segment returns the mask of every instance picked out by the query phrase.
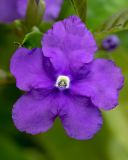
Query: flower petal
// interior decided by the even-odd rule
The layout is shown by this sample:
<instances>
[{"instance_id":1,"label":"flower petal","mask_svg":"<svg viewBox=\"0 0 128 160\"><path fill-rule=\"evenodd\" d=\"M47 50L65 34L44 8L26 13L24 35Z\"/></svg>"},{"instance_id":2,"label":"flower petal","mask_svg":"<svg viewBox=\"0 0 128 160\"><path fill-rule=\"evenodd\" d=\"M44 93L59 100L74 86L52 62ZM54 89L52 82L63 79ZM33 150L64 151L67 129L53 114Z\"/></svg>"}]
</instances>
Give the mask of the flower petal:
<instances>
[{"instance_id":1,"label":"flower petal","mask_svg":"<svg viewBox=\"0 0 128 160\"><path fill-rule=\"evenodd\" d=\"M89 139L93 137L92 136L98 132L102 125L102 118L100 112L91 102L89 98L79 97L80 96L76 97L75 96L73 97L67 98L65 102L66 102L65 106L64 104L60 113L60 118L64 127L64 128L69 136L76 139L81 140Z\"/></svg>"},{"instance_id":2,"label":"flower petal","mask_svg":"<svg viewBox=\"0 0 128 160\"><path fill-rule=\"evenodd\" d=\"M107 110L111 109L116 106L118 105L118 97L119 91L123 86L124 79L120 68L116 67L116 65L110 60L101 59L97 59L93 61L93 62L89 64L87 68L89 68L90 71L88 73L84 78L85 79L80 80L72 85L72 91L82 95L91 97L91 99L94 105L95 105L99 108L101 108Z\"/></svg>"},{"instance_id":3,"label":"flower petal","mask_svg":"<svg viewBox=\"0 0 128 160\"><path fill-rule=\"evenodd\" d=\"M41 49L34 49L31 51L27 49L23 48L19 48L13 56L11 60L11 64L10 66L11 72L14 76L16 79L18 89L19 88L22 90L26 91L30 91L33 88L47 88L52 86L53 84L52 79L50 79L46 73L44 68L43 65L43 55L41 51Z\"/></svg>"},{"instance_id":4,"label":"flower petal","mask_svg":"<svg viewBox=\"0 0 128 160\"><path fill-rule=\"evenodd\" d=\"M0 22L8 23L14 21L16 19L20 19L21 17L17 10L17 4L16 0L0 0Z\"/></svg>"},{"instance_id":5,"label":"flower petal","mask_svg":"<svg viewBox=\"0 0 128 160\"><path fill-rule=\"evenodd\" d=\"M69 70L70 68L74 70L75 69L77 69L83 65L83 63L88 63L93 60L94 54L97 49L96 43L92 35L87 29L82 21L76 16L72 16L62 21L58 22L54 24L52 29L51 29L44 35L42 43L43 47L43 52L46 57L50 57L52 63L57 70L62 71Z\"/></svg>"},{"instance_id":6,"label":"flower petal","mask_svg":"<svg viewBox=\"0 0 128 160\"><path fill-rule=\"evenodd\" d=\"M33 91L35 92L28 93L24 95L18 100L14 106L12 116L13 120L15 124L16 128L23 132L25 131L26 132L32 134L37 134L42 132L46 132L48 129L52 127L54 119L55 119L57 112L56 106L52 103L51 102L54 98L54 96L52 94L48 93L45 91L43 93L38 91Z\"/></svg>"},{"instance_id":7,"label":"flower petal","mask_svg":"<svg viewBox=\"0 0 128 160\"><path fill-rule=\"evenodd\" d=\"M28 0L18 0L17 3L18 13L24 18L26 14L28 4Z\"/></svg>"},{"instance_id":8,"label":"flower petal","mask_svg":"<svg viewBox=\"0 0 128 160\"><path fill-rule=\"evenodd\" d=\"M44 15L44 19L45 21L49 21L53 20L58 17L59 13L60 12L63 1L64 0L45 0L46 6L45 14Z\"/></svg>"}]
</instances>

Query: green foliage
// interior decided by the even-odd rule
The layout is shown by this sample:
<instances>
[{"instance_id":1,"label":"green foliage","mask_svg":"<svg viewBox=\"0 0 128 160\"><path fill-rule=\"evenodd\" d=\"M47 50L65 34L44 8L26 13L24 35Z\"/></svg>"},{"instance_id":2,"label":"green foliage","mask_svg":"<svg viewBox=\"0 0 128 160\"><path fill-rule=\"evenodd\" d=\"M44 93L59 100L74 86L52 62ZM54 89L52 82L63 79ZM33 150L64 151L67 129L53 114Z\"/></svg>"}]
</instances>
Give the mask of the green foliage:
<instances>
[{"instance_id":1,"label":"green foliage","mask_svg":"<svg viewBox=\"0 0 128 160\"><path fill-rule=\"evenodd\" d=\"M38 5L37 2L34 0L28 0L28 6L26 15L25 24L29 30L30 29L31 29L32 26L39 25L41 22L43 18L43 16L45 9L45 5L44 0L39 0Z\"/></svg>"},{"instance_id":2,"label":"green foliage","mask_svg":"<svg viewBox=\"0 0 128 160\"><path fill-rule=\"evenodd\" d=\"M127 9L125 10L124 10L116 14L115 14L107 20L100 26L94 31L95 36L98 36L103 37L104 35L113 33L121 31L128 30L128 9Z\"/></svg>"},{"instance_id":3,"label":"green foliage","mask_svg":"<svg viewBox=\"0 0 128 160\"><path fill-rule=\"evenodd\" d=\"M80 17L83 22L85 22L86 18L87 4L87 0L80 0L82 1L78 0L70 0L75 10L76 14Z\"/></svg>"},{"instance_id":4,"label":"green foliage","mask_svg":"<svg viewBox=\"0 0 128 160\"><path fill-rule=\"evenodd\" d=\"M22 47L23 46L29 49L36 48L42 47L41 46L42 33L41 32L37 30L38 31L33 31L25 35L25 37L22 43Z\"/></svg>"},{"instance_id":5,"label":"green foliage","mask_svg":"<svg viewBox=\"0 0 128 160\"><path fill-rule=\"evenodd\" d=\"M22 38L23 38L20 34L14 27L13 25L8 25L0 24L0 38L1 36L0 41L0 69L5 69L3 70L9 71L9 67L10 57L11 57L13 52L16 50L17 46L15 43L16 42L20 43L22 42Z\"/></svg>"},{"instance_id":6,"label":"green foliage","mask_svg":"<svg viewBox=\"0 0 128 160\"><path fill-rule=\"evenodd\" d=\"M11 160L9 159L16 160L30 160L23 154L21 154L21 150L20 149L17 145L17 144L14 143L13 140L12 141L9 137L8 139L7 136L4 136L0 134L0 143L1 141L0 146L0 159L3 160ZM20 153L20 157L19 155Z\"/></svg>"},{"instance_id":7,"label":"green foliage","mask_svg":"<svg viewBox=\"0 0 128 160\"><path fill-rule=\"evenodd\" d=\"M120 11L121 10L122 10L127 7L128 3L127 0L95 0L97 1L91 0L86 1L88 2L87 17L87 24L90 29L91 27L91 30L94 30L95 29L101 24L109 17L115 13Z\"/></svg>"}]
</instances>

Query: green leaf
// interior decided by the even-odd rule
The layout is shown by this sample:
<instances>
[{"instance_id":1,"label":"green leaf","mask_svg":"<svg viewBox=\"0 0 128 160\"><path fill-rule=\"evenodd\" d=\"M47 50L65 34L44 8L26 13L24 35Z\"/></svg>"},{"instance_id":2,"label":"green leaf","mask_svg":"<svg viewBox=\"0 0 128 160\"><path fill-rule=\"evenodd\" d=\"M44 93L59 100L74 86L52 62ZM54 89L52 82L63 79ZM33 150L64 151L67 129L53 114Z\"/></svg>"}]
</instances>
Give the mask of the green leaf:
<instances>
[{"instance_id":1,"label":"green leaf","mask_svg":"<svg viewBox=\"0 0 128 160\"><path fill-rule=\"evenodd\" d=\"M33 31L27 34L26 35L22 43L22 47L23 46L29 49L40 47L41 47L41 45L42 33L41 32L36 30L37 31Z\"/></svg>"},{"instance_id":2,"label":"green leaf","mask_svg":"<svg viewBox=\"0 0 128 160\"><path fill-rule=\"evenodd\" d=\"M39 25L42 20L43 15L45 10L45 5L44 0L39 0L38 4L36 1L37 0L28 0L28 6L26 14L25 23L28 29L30 29L33 27L31 26Z\"/></svg>"},{"instance_id":3,"label":"green leaf","mask_svg":"<svg viewBox=\"0 0 128 160\"><path fill-rule=\"evenodd\" d=\"M113 33L121 31L128 30L128 9L126 9L122 11L118 13L117 13L112 16L107 20L99 27L94 32L95 36L103 37L104 35Z\"/></svg>"},{"instance_id":4,"label":"green leaf","mask_svg":"<svg viewBox=\"0 0 128 160\"><path fill-rule=\"evenodd\" d=\"M83 22L87 21L86 20L86 16L87 6L87 0L71 0L71 2L75 10L76 14L80 17Z\"/></svg>"}]
</instances>

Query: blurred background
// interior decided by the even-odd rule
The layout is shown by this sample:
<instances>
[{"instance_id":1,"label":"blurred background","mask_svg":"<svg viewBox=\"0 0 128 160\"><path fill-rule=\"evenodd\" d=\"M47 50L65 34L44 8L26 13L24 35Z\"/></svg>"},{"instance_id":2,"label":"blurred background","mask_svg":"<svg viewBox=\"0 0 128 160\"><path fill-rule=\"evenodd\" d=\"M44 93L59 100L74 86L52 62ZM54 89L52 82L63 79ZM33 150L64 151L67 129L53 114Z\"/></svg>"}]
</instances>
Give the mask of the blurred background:
<instances>
[{"instance_id":1,"label":"blurred background","mask_svg":"<svg viewBox=\"0 0 128 160\"><path fill-rule=\"evenodd\" d=\"M70 138L66 135L64 130L58 118L55 123L53 128L46 133L34 136L28 135L20 132L15 128L11 117L11 113L12 107L15 102L23 93L17 89L14 81L6 80L6 74L9 74L9 63L11 55L13 54L17 47L15 42L21 43L23 39L22 35L20 36L20 32L16 32L13 25L8 25L0 24L0 160L66 160L121 160L128 160L128 31L118 32L117 36L120 38L121 44L117 49L112 52L98 51L96 56L109 58L115 61L117 65L121 67L125 78L125 85L120 94L119 101L119 106L113 110L106 112L102 111L104 123L102 128L99 133L96 134L93 139L86 141L78 141ZM88 12L87 25L89 29L93 31L96 28L107 18L113 14L125 8L128 8L128 0L88 0ZM69 0L65 0L58 20L66 17L75 13L73 8L69 2ZM44 23L42 30L46 31L50 25Z\"/></svg>"}]
</instances>

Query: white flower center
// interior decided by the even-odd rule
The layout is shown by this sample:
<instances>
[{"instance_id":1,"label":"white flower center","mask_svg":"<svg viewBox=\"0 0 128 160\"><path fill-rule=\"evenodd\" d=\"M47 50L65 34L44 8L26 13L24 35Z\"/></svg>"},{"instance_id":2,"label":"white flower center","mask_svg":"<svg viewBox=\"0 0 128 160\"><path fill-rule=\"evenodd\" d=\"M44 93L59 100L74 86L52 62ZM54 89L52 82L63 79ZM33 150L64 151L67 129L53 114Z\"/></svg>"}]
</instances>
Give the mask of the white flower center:
<instances>
[{"instance_id":1,"label":"white flower center","mask_svg":"<svg viewBox=\"0 0 128 160\"><path fill-rule=\"evenodd\" d=\"M60 75L62 76L58 76L58 78L57 78L55 86L61 89L68 89L70 86L70 78L68 76Z\"/></svg>"}]
</instances>

